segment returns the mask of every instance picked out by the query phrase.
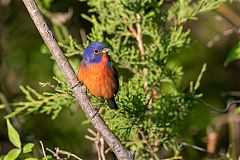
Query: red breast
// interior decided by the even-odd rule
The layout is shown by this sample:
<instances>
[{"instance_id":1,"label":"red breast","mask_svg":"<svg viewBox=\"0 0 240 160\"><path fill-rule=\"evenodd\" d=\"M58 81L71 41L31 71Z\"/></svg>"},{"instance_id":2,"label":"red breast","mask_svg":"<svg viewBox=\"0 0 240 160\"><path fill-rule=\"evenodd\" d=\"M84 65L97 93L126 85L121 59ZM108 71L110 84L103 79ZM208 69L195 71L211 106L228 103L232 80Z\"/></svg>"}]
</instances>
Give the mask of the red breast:
<instances>
[{"instance_id":1,"label":"red breast","mask_svg":"<svg viewBox=\"0 0 240 160\"><path fill-rule=\"evenodd\" d=\"M101 97L108 99L112 98L114 94L117 89L117 82L114 75L115 74L113 69L111 65L107 65L108 60L109 62L109 57L107 54L103 54L102 59L100 63L95 63L84 66L82 63L80 66L78 74L78 79L84 83L89 90L94 96Z\"/></svg>"}]
</instances>

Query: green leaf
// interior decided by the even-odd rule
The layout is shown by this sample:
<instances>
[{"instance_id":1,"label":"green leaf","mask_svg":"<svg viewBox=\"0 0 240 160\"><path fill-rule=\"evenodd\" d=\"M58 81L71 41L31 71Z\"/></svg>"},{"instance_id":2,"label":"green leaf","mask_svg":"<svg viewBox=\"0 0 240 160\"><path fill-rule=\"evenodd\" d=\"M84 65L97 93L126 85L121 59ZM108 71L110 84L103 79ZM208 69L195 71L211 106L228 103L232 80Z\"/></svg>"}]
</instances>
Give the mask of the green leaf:
<instances>
[{"instance_id":1,"label":"green leaf","mask_svg":"<svg viewBox=\"0 0 240 160\"><path fill-rule=\"evenodd\" d=\"M6 107L4 106L6 105L2 104L0 105L0 109L2 109Z\"/></svg>"},{"instance_id":2,"label":"green leaf","mask_svg":"<svg viewBox=\"0 0 240 160\"><path fill-rule=\"evenodd\" d=\"M11 124L8 118L7 121L8 135L9 139L13 145L20 149L21 149L21 143L20 138L18 133L15 129Z\"/></svg>"},{"instance_id":3,"label":"green leaf","mask_svg":"<svg viewBox=\"0 0 240 160\"><path fill-rule=\"evenodd\" d=\"M225 67L230 63L235 60L240 59L240 41L232 50L225 61L224 64Z\"/></svg>"},{"instance_id":4,"label":"green leaf","mask_svg":"<svg viewBox=\"0 0 240 160\"><path fill-rule=\"evenodd\" d=\"M207 65L205 62L200 73L198 77L196 83L195 81L194 91L196 91L200 86L200 82L202 78L203 74L206 70Z\"/></svg>"},{"instance_id":5,"label":"green leaf","mask_svg":"<svg viewBox=\"0 0 240 160\"><path fill-rule=\"evenodd\" d=\"M10 150L6 156L4 156L4 160L15 160L19 155L21 151L20 149L15 148L11 150Z\"/></svg>"},{"instance_id":6,"label":"green leaf","mask_svg":"<svg viewBox=\"0 0 240 160\"><path fill-rule=\"evenodd\" d=\"M27 143L23 148L23 153L27 153L31 152L33 147L34 147L34 144L32 143Z\"/></svg>"},{"instance_id":7,"label":"green leaf","mask_svg":"<svg viewBox=\"0 0 240 160\"><path fill-rule=\"evenodd\" d=\"M27 158L24 160L39 160L36 158Z\"/></svg>"},{"instance_id":8,"label":"green leaf","mask_svg":"<svg viewBox=\"0 0 240 160\"><path fill-rule=\"evenodd\" d=\"M42 3L43 3L45 7L49 9L51 6L51 2L52 4L53 0L43 0Z\"/></svg>"}]
</instances>

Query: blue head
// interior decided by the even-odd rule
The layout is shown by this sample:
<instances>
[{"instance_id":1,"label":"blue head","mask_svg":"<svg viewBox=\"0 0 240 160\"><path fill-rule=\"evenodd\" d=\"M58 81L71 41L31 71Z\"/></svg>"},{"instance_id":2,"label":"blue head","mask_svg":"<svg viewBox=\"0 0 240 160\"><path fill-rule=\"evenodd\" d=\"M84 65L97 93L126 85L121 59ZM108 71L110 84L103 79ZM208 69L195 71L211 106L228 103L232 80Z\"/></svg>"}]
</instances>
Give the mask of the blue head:
<instances>
[{"instance_id":1,"label":"blue head","mask_svg":"<svg viewBox=\"0 0 240 160\"><path fill-rule=\"evenodd\" d=\"M103 53L107 53L109 50L110 49L104 47L106 46L101 42L97 42L97 41L95 42L91 42L84 50L83 59L83 63L87 65L90 64L95 63L99 63L102 59L102 55Z\"/></svg>"}]
</instances>

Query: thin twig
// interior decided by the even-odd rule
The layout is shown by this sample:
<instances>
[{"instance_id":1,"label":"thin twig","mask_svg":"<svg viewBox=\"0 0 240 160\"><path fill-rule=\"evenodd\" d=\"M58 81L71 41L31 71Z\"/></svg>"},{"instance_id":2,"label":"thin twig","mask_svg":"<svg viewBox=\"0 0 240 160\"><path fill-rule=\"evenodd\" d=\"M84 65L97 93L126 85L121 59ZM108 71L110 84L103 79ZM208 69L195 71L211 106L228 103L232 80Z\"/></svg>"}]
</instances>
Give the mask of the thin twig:
<instances>
[{"instance_id":1,"label":"thin twig","mask_svg":"<svg viewBox=\"0 0 240 160\"><path fill-rule=\"evenodd\" d=\"M221 32L221 33L214 36L213 37L212 39L207 42L207 46L210 48L211 47L222 38L226 36L228 36L234 33L238 37L236 38L240 39L240 17L237 12L232 9L229 5L225 4L221 4L218 8L217 10L219 14L218 17L227 21L230 26L230 28L226 29L227 30Z\"/></svg>"},{"instance_id":2,"label":"thin twig","mask_svg":"<svg viewBox=\"0 0 240 160\"><path fill-rule=\"evenodd\" d=\"M196 150L210 154L214 154L215 153L211 153L209 152L205 149L198 146L187 143L183 142L180 143L181 146L185 146L190 147Z\"/></svg>"},{"instance_id":3,"label":"thin twig","mask_svg":"<svg viewBox=\"0 0 240 160\"><path fill-rule=\"evenodd\" d=\"M130 30L132 37L134 37L136 39L138 48L141 56L141 61L144 62L146 58L146 56L143 44L142 33L142 29L140 23L138 22L135 27L135 29L133 25L129 24L127 25L129 30ZM145 66L144 65L143 72L143 76L146 77L148 73L148 68ZM138 12L136 15L136 19L139 21L141 20L141 16ZM144 89L147 90L148 86L148 84L146 80L144 83Z\"/></svg>"},{"instance_id":4,"label":"thin twig","mask_svg":"<svg viewBox=\"0 0 240 160\"><path fill-rule=\"evenodd\" d=\"M87 131L92 134L92 135L97 136L97 132L96 134L92 129L88 128Z\"/></svg>"},{"instance_id":5,"label":"thin twig","mask_svg":"<svg viewBox=\"0 0 240 160\"><path fill-rule=\"evenodd\" d=\"M190 147L196 150L207 153L207 154L212 155L220 156L220 154L216 153L207 152L209 151L205 149L195 145L184 142L180 142L180 146L183 146Z\"/></svg>"},{"instance_id":6,"label":"thin twig","mask_svg":"<svg viewBox=\"0 0 240 160\"><path fill-rule=\"evenodd\" d=\"M174 156L174 157L163 159L161 160L182 160L184 158L181 156Z\"/></svg>"},{"instance_id":7,"label":"thin twig","mask_svg":"<svg viewBox=\"0 0 240 160\"><path fill-rule=\"evenodd\" d=\"M53 56L57 63L60 69L63 73L67 81L71 88L77 84L79 83L79 82L71 66L65 57L63 53L59 47L54 37L53 38L53 34L49 29L41 13L34 0L23 0L24 3L29 13L45 43L48 47ZM91 102L87 96L86 92L86 88L85 86L77 85L73 90L73 92L78 102L89 119L98 132L100 132L104 139L111 148L114 153L119 160L125 159L128 160L133 160L134 155L130 152L126 150L118 139L111 131L103 120L101 116L98 114L92 118L96 111Z\"/></svg>"},{"instance_id":8,"label":"thin twig","mask_svg":"<svg viewBox=\"0 0 240 160\"><path fill-rule=\"evenodd\" d=\"M233 26L233 28L237 35L239 35L239 31L238 30L240 26L240 17L237 12L236 12L230 7L229 6L229 5L223 3L223 4L220 5L217 10L222 16L225 19Z\"/></svg>"},{"instance_id":9,"label":"thin twig","mask_svg":"<svg viewBox=\"0 0 240 160\"><path fill-rule=\"evenodd\" d=\"M227 107L223 109L220 109L215 107L207 102L200 98L198 98L196 99L205 105L205 106L209 108L213 111L217 113L227 113L234 103L235 104L240 104L240 100L235 100L228 102Z\"/></svg>"},{"instance_id":10,"label":"thin twig","mask_svg":"<svg viewBox=\"0 0 240 160\"><path fill-rule=\"evenodd\" d=\"M99 140L100 142L101 147L100 145L100 148L102 160L106 160L104 150L104 140L100 134Z\"/></svg>"},{"instance_id":11,"label":"thin twig","mask_svg":"<svg viewBox=\"0 0 240 160\"><path fill-rule=\"evenodd\" d=\"M141 30L142 32L141 26L138 22L136 25L136 28L133 28L135 27L131 24L126 23L128 22L123 22L127 24L128 28L131 33L132 37L134 37L136 39L138 48L139 48L140 53L141 57L141 60L144 61L145 59L145 53L143 45L142 35ZM136 16L137 20L139 20L139 22L141 18L140 14L137 13Z\"/></svg>"},{"instance_id":12,"label":"thin twig","mask_svg":"<svg viewBox=\"0 0 240 160\"><path fill-rule=\"evenodd\" d=\"M78 160L83 160L74 154L63 150L61 150L57 147L56 146L55 151L52 150L48 148L45 149L50 152L50 154L51 152L53 156L56 157L57 160L62 160L63 159L66 160L70 158L71 157L72 157ZM61 155L65 155L68 157L62 158L61 158L60 154Z\"/></svg>"},{"instance_id":13,"label":"thin twig","mask_svg":"<svg viewBox=\"0 0 240 160\"><path fill-rule=\"evenodd\" d=\"M14 113L13 112L9 104L8 105L8 101L5 95L1 92L0 93L0 102L2 102L2 103L4 107L3 107L6 111L7 115L8 114ZM21 133L22 134L21 124L17 117L16 116L12 116L11 118L14 125Z\"/></svg>"},{"instance_id":14,"label":"thin twig","mask_svg":"<svg viewBox=\"0 0 240 160\"><path fill-rule=\"evenodd\" d=\"M143 45L142 35L141 30L142 32L141 26L138 22L136 25L136 30L133 25L129 24L128 25L128 29L130 30L132 37L134 37L136 39L138 48L139 48L140 53L141 57L141 60L144 61L145 59L145 53ZM141 18L140 14L137 13L136 16L137 20L139 20L139 22Z\"/></svg>"},{"instance_id":15,"label":"thin twig","mask_svg":"<svg viewBox=\"0 0 240 160\"><path fill-rule=\"evenodd\" d=\"M91 137L87 135L85 135L85 138L91 141L95 141L96 139L96 137Z\"/></svg>"},{"instance_id":16,"label":"thin twig","mask_svg":"<svg viewBox=\"0 0 240 160\"><path fill-rule=\"evenodd\" d=\"M95 144L96 149L98 154L98 160L106 160L105 156L104 147L105 147L104 144L104 140L100 133L99 132L95 133L94 131L89 128L87 129L89 133L90 133L95 137L92 137L87 135L84 137L94 142ZM100 142L100 146L99 144Z\"/></svg>"},{"instance_id":17,"label":"thin twig","mask_svg":"<svg viewBox=\"0 0 240 160\"><path fill-rule=\"evenodd\" d=\"M109 146L105 151L104 153L107 154L111 149Z\"/></svg>"},{"instance_id":18,"label":"thin twig","mask_svg":"<svg viewBox=\"0 0 240 160\"><path fill-rule=\"evenodd\" d=\"M142 35L142 31L141 26L138 22L136 25L136 35L135 37L137 41L139 50L140 50L141 58L142 61L146 60L145 59L145 53L143 45ZM141 21L140 20L141 18L140 14L137 13L136 16L137 20Z\"/></svg>"},{"instance_id":19,"label":"thin twig","mask_svg":"<svg viewBox=\"0 0 240 160\"><path fill-rule=\"evenodd\" d=\"M207 127L207 151L210 153L215 153L216 149L217 142L218 138L218 133L211 127Z\"/></svg>"},{"instance_id":20,"label":"thin twig","mask_svg":"<svg viewBox=\"0 0 240 160\"><path fill-rule=\"evenodd\" d=\"M60 159L60 158L55 152L48 148L46 148L46 150L53 154L54 157L56 157L56 159Z\"/></svg>"},{"instance_id":21,"label":"thin twig","mask_svg":"<svg viewBox=\"0 0 240 160\"><path fill-rule=\"evenodd\" d=\"M226 97L227 96L231 96L240 97L240 91L225 91L227 92L223 92L221 95L221 96Z\"/></svg>"},{"instance_id":22,"label":"thin twig","mask_svg":"<svg viewBox=\"0 0 240 160\"><path fill-rule=\"evenodd\" d=\"M98 154L98 160L101 160L101 156L100 149L98 143L99 145L99 133L97 133L95 139L94 144L95 142L95 146Z\"/></svg>"},{"instance_id":23,"label":"thin twig","mask_svg":"<svg viewBox=\"0 0 240 160\"><path fill-rule=\"evenodd\" d=\"M83 160L74 154L63 150L59 150L57 147L56 152L57 152L64 155L64 154L68 156L68 157L72 156L74 158L78 160Z\"/></svg>"},{"instance_id":24,"label":"thin twig","mask_svg":"<svg viewBox=\"0 0 240 160\"><path fill-rule=\"evenodd\" d=\"M139 132L143 139L143 143L145 143L148 147L150 151L150 153L154 158L156 160L160 160L160 159L156 153L154 148L153 148L151 144L150 145L146 137L143 132L139 130Z\"/></svg>"},{"instance_id":25,"label":"thin twig","mask_svg":"<svg viewBox=\"0 0 240 160\"><path fill-rule=\"evenodd\" d=\"M44 157L45 160L47 160L47 157L45 151L44 145L43 145L42 141L39 141L39 142L41 146Z\"/></svg>"},{"instance_id":26,"label":"thin twig","mask_svg":"<svg viewBox=\"0 0 240 160\"><path fill-rule=\"evenodd\" d=\"M228 114L228 120L229 132L231 139L232 148L231 151L231 155L233 159L238 159L238 158L240 155L240 149L239 151L240 145L240 136L239 132L240 130L240 126L239 115L237 111L236 112L237 105L235 104L230 110Z\"/></svg>"}]
</instances>

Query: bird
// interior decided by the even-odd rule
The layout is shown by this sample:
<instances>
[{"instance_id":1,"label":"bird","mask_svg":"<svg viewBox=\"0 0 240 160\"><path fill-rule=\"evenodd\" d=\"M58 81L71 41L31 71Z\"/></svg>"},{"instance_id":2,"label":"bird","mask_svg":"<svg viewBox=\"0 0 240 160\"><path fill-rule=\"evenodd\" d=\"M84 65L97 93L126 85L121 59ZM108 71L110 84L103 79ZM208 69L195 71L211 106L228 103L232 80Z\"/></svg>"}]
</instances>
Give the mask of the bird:
<instances>
[{"instance_id":1,"label":"bird","mask_svg":"<svg viewBox=\"0 0 240 160\"><path fill-rule=\"evenodd\" d=\"M119 86L118 74L116 69L111 65L111 61L109 56L108 53L110 50L109 48L106 48L104 43L96 41L95 41L93 42L92 42L84 49L82 59L83 59L80 65L78 73L78 78L87 88L90 92L90 93L96 97L98 97L106 99L108 104L111 109L118 109L118 106L115 101L114 96L117 94Z\"/></svg>"}]
</instances>

